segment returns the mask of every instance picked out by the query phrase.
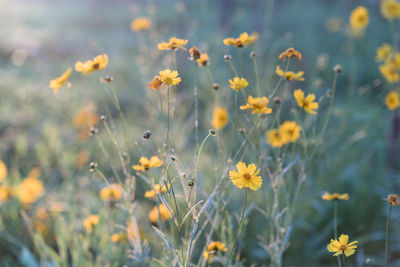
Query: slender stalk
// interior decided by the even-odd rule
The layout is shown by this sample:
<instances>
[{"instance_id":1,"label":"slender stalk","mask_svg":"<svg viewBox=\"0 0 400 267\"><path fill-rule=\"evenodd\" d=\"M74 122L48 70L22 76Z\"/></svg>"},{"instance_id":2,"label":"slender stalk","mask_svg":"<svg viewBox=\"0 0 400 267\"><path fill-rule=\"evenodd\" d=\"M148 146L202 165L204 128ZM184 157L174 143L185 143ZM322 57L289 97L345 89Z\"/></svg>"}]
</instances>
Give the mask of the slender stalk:
<instances>
[{"instance_id":1,"label":"slender stalk","mask_svg":"<svg viewBox=\"0 0 400 267\"><path fill-rule=\"evenodd\" d=\"M327 117L323 126L321 133L321 139L322 139L324 135L326 130L331 116L333 103L336 89L337 80L338 76L338 74L339 73L335 72L334 78L332 86L332 96L331 96L329 105Z\"/></svg>"},{"instance_id":2,"label":"slender stalk","mask_svg":"<svg viewBox=\"0 0 400 267\"><path fill-rule=\"evenodd\" d=\"M345 261L345 256L343 252L342 257L342 266L345 267L346 266Z\"/></svg>"},{"instance_id":3,"label":"slender stalk","mask_svg":"<svg viewBox=\"0 0 400 267\"><path fill-rule=\"evenodd\" d=\"M122 124L123 130L124 139L127 150L128 148L128 142L127 133L127 129L123 114L121 110L120 104L116 93L115 87L111 84L110 86L112 93L115 105L119 114L120 119Z\"/></svg>"},{"instance_id":4,"label":"slender stalk","mask_svg":"<svg viewBox=\"0 0 400 267\"><path fill-rule=\"evenodd\" d=\"M239 70L240 74L244 73L242 71L242 49L240 48L238 48L239 52L238 50L239 56Z\"/></svg>"},{"instance_id":5,"label":"slender stalk","mask_svg":"<svg viewBox=\"0 0 400 267\"><path fill-rule=\"evenodd\" d=\"M334 200L334 219L333 223L334 237L337 241L338 238L338 234L337 223L338 204L338 200ZM338 266L340 267L342 265L339 257L337 258L338 262Z\"/></svg>"},{"instance_id":6,"label":"slender stalk","mask_svg":"<svg viewBox=\"0 0 400 267\"><path fill-rule=\"evenodd\" d=\"M389 228L391 212L393 206L391 205L390 204L389 211L387 219L385 235L385 267L389 266L388 265L388 238Z\"/></svg>"},{"instance_id":7,"label":"slender stalk","mask_svg":"<svg viewBox=\"0 0 400 267\"><path fill-rule=\"evenodd\" d=\"M165 143L168 151L169 139L170 122L170 85L168 85L167 88L167 124L166 139Z\"/></svg>"},{"instance_id":8,"label":"slender stalk","mask_svg":"<svg viewBox=\"0 0 400 267\"><path fill-rule=\"evenodd\" d=\"M275 95L279 87L285 76L286 72L287 72L290 65L291 60L290 59L289 57L284 73L282 77L281 75L281 77L273 90L273 91L269 97L269 99L272 99Z\"/></svg>"},{"instance_id":9,"label":"slender stalk","mask_svg":"<svg viewBox=\"0 0 400 267\"><path fill-rule=\"evenodd\" d=\"M254 69L256 80L256 84L257 92L258 96L261 96L261 91L259 81L259 74L257 62L255 57L253 57L253 61Z\"/></svg>"},{"instance_id":10,"label":"slender stalk","mask_svg":"<svg viewBox=\"0 0 400 267\"><path fill-rule=\"evenodd\" d=\"M176 50L173 50L173 57L174 69L177 70L177 63L176 54Z\"/></svg>"},{"instance_id":11,"label":"slender stalk","mask_svg":"<svg viewBox=\"0 0 400 267\"><path fill-rule=\"evenodd\" d=\"M97 168L95 168L97 174L104 180L107 185L109 185L109 181L108 183L107 179L103 173Z\"/></svg>"},{"instance_id":12,"label":"slender stalk","mask_svg":"<svg viewBox=\"0 0 400 267\"><path fill-rule=\"evenodd\" d=\"M229 61L228 61L230 66L236 77L239 77L237 72L234 66L231 61L230 59Z\"/></svg>"}]
</instances>

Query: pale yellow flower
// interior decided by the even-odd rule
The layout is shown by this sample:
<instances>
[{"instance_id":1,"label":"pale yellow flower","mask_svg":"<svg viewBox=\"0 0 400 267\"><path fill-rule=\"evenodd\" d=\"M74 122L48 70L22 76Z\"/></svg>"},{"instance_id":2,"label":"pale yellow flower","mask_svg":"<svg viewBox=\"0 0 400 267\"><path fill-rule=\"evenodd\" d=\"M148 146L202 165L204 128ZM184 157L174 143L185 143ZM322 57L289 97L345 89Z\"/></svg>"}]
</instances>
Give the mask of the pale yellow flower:
<instances>
[{"instance_id":1,"label":"pale yellow flower","mask_svg":"<svg viewBox=\"0 0 400 267\"><path fill-rule=\"evenodd\" d=\"M244 188L248 188L254 191L256 191L261 187L262 183L262 181L261 176L257 175L261 172L257 168L255 164L249 164L247 167L244 162L240 162L236 165L237 171L230 171L229 173L230 179L234 185L238 187L240 189Z\"/></svg>"},{"instance_id":2,"label":"pale yellow flower","mask_svg":"<svg viewBox=\"0 0 400 267\"><path fill-rule=\"evenodd\" d=\"M348 257L354 254L357 247L355 244L359 241L354 241L350 243L348 243L349 239L349 235L341 234L338 240L332 239L331 238L330 244L326 245L329 252L334 252L336 253L332 256L338 256L344 253L345 256Z\"/></svg>"},{"instance_id":3,"label":"pale yellow flower","mask_svg":"<svg viewBox=\"0 0 400 267\"><path fill-rule=\"evenodd\" d=\"M105 69L108 63L108 58L107 54L102 54L104 55L99 55L94 58L94 59L83 62L80 61L76 62L75 67L76 72L80 72L85 75L89 74L95 71Z\"/></svg>"},{"instance_id":4,"label":"pale yellow flower","mask_svg":"<svg viewBox=\"0 0 400 267\"><path fill-rule=\"evenodd\" d=\"M400 107L400 99L399 95L396 91L392 91L388 93L385 99L386 106L387 106L389 110L395 110Z\"/></svg>"},{"instance_id":5,"label":"pale yellow flower","mask_svg":"<svg viewBox=\"0 0 400 267\"><path fill-rule=\"evenodd\" d=\"M188 40L181 39L174 37L173 37L169 39L169 42L163 42L159 43L157 47L158 47L159 50L177 50L179 49L186 50L186 48L184 46L187 44Z\"/></svg>"},{"instance_id":6,"label":"pale yellow flower","mask_svg":"<svg viewBox=\"0 0 400 267\"><path fill-rule=\"evenodd\" d=\"M223 40L223 43L228 46L233 45L239 48L251 45L252 44L259 39L259 34L257 33L252 33L250 36L247 32L243 32L238 38L232 38L230 37Z\"/></svg>"},{"instance_id":7,"label":"pale yellow flower","mask_svg":"<svg viewBox=\"0 0 400 267\"><path fill-rule=\"evenodd\" d=\"M400 18L400 3L396 0L381 0L381 5L380 3L381 11L382 15L388 20L391 21L394 19Z\"/></svg>"},{"instance_id":8,"label":"pale yellow flower","mask_svg":"<svg viewBox=\"0 0 400 267\"><path fill-rule=\"evenodd\" d=\"M249 85L248 81L245 78L235 77L234 76L233 80L229 80L230 86L233 90L239 91L245 88Z\"/></svg>"},{"instance_id":9,"label":"pale yellow flower","mask_svg":"<svg viewBox=\"0 0 400 267\"><path fill-rule=\"evenodd\" d=\"M52 90L53 88L54 93L57 94L60 88L67 83L69 77L70 77L72 70L72 69L70 66L61 76L57 78L50 81L49 84L49 86Z\"/></svg>"},{"instance_id":10,"label":"pale yellow flower","mask_svg":"<svg viewBox=\"0 0 400 267\"><path fill-rule=\"evenodd\" d=\"M242 110L247 109L252 109L252 113L259 114L270 114L272 111L272 109L267 106L269 102L269 99L266 97L259 97L253 98L252 96L248 96L248 101L246 105L240 106L241 111Z\"/></svg>"},{"instance_id":11,"label":"pale yellow flower","mask_svg":"<svg viewBox=\"0 0 400 267\"><path fill-rule=\"evenodd\" d=\"M148 30L151 26L152 25L152 21L149 19L145 17L140 17L135 19L131 22L130 27L132 31L137 32Z\"/></svg>"},{"instance_id":12,"label":"pale yellow flower","mask_svg":"<svg viewBox=\"0 0 400 267\"><path fill-rule=\"evenodd\" d=\"M148 216L149 220L153 223L157 223L160 216L161 221L165 221L171 219L172 217L170 210L162 203L158 207L156 206L149 212Z\"/></svg>"},{"instance_id":13,"label":"pale yellow flower","mask_svg":"<svg viewBox=\"0 0 400 267\"><path fill-rule=\"evenodd\" d=\"M308 97L304 97L304 92L300 89L298 89L294 91L294 96L298 104L298 106L302 108L309 113L313 114L317 114L316 109L318 109L319 106L317 102L313 102L315 101L315 96L314 94L310 94L306 96Z\"/></svg>"},{"instance_id":14,"label":"pale yellow flower","mask_svg":"<svg viewBox=\"0 0 400 267\"><path fill-rule=\"evenodd\" d=\"M181 82L181 78L177 76L179 75L177 71L176 70L172 71L170 69L166 69L164 70L159 72L161 82L168 85L176 85L180 83Z\"/></svg>"},{"instance_id":15,"label":"pale yellow flower","mask_svg":"<svg viewBox=\"0 0 400 267\"><path fill-rule=\"evenodd\" d=\"M216 107L213 112L212 127L216 130L220 130L224 128L228 122L229 118L228 113L226 109L221 107Z\"/></svg>"}]
</instances>

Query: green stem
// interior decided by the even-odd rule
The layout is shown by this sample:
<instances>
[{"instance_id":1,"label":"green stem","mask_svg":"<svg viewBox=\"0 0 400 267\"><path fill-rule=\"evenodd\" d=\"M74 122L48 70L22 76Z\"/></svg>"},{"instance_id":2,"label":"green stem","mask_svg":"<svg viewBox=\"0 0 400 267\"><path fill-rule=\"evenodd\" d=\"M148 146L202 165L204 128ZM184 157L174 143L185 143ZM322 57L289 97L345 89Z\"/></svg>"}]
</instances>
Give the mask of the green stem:
<instances>
[{"instance_id":1,"label":"green stem","mask_svg":"<svg viewBox=\"0 0 400 267\"><path fill-rule=\"evenodd\" d=\"M110 86L112 91L114 102L119 114L120 119L122 124L123 130L124 139L126 148L128 149L128 145L127 130L126 124L124 119L123 114L121 110L120 104L116 93L115 87L111 84Z\"/></svg>"},{"instance_id":2,"label":"green stem","mask_svg":"<svg viewBox=\"0 0 400 267\"><path fill-rule=\"evenodd\" d=\"M167 150L168 152L169 138L170 122L170 85L168 85L167 88L167 127L166 138L166 142L165 140Z\"/></svg>"},{"instance_id":3,"label":"green stem","mask_svg":"<svg viewBox=\"0 0 400 267\"><path fill-rule=\"evenodd\" d=\"M346 266L345 261L345 256L343 252L342 257L342 266L345 267Z\"/></svg>"},{"instance_id":4,"label":"green stem","mask_svg":"<svg viewBox=\"0 0 400 267\"><path fill-rule=\"evenodd\" d=\"M389 266L388 265L388 238L389 228L391 212L393 206L391 205L390 204L389 211L387 219L385 235L385 267Z\"/></svg>"},{"instance_id":5,"label":"green stem","mask_svg":"<svg viewBox=\"0 0 400 267\"><path fill-rule=\"evenodd\" d=\"M337 225L337 220L338 206L338 202L336 199L334 202L334 223L333 221L334 225L334 238L336 239L338 238Z\"/></svg>"},{"instance_id":6,"label":"green stem","mask_svg":"<svg viewBox=\"0 0 400 267\"><path fill-rule=\"evenodd\" d=\"M238 48L239 52L238 50L239 54L239 71L241 75L242 73L242 49L240 48Z\"/></svg>"},{"instance_id":7,"label":"green stem","mask_svg":"<svg viewBox=\"0 0 400 267\"><path fill-rule=\"evenodd\" d=\"M332 94L330 100L327 117L323 126L323 128L321 132L321 139L322 139L324 135L326 130L331 116L333 103L336 89L337 80L338 76L338 74L339 73L335 72L334 78L332 86Z\"/></svg>"},{"instance_id":8,"label":"green stem","mask_svg":"<svg viewBox=\"0 0 400 267\"><path fill-rule=\"evenodd\" d=\"M261 91L259 81L259 74L257 62L255 57L253 57L253 61L254 69L256 80L256 84L257 92L258 96L261 96Z\"/></svg>"},{"instance_id":9,"label":"green stem","mask_svg":"<svg viewBox=\"0 0 400 267\"><path fill-rule=\"evenodd\" d=\"M272 93L269 97L269 99L272 99L275 95L279 87L285 76L286 72L287 72L290 65L290 58L289 58L284 72L283 77L282 75L275 87Z\"/></svg>"},{"instance_id":10,"label":"green stem","mask_svg":"<svg viewBox=\"0 0 400 267\"><path fill-rule=\"evenodd\" d=\"M237 72L234 66L231 61L230 59L229 61L228 61L230 66L236 77L239 77Z\"/></svg>"}]
</instances>

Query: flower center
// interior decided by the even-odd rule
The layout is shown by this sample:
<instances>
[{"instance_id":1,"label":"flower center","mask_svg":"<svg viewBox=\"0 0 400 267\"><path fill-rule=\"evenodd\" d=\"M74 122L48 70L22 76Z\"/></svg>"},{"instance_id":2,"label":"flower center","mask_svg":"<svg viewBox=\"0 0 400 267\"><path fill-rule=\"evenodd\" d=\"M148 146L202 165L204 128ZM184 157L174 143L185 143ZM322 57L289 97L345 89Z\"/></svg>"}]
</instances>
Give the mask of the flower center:
<instances>
[{"instance_id":1,"label":"flower center","mask_svg":"<svg viewBox=\"0 0 400 267\"><path fill-rule=\"evenodd\" d=\"M144 164L143 166L144 170L146 170L150 169L150 168L149 164Z\"/></svg>"},{"instance_id":2,"label":"flower center","mask_svg":"<svg viewBox=\"0 0 400 267\"><path fill-rule=\"evenodd\" d=\"M347 246L345 245L341 245L340 248L341 252L342 251L346 250Z\"/></svg>"},{"instance_id":3,"label":"flower center","mask_svg":"<svg viewBox=\"0 0 400 267\"><path fill-rule=\"evenodd\" d=\"M93 66L93 69L98 69L99 67L99 63L95 63Z\"/></svg>"},{"instance_id":4,"label":"flower center","mask_svg":"<svg viewBox=\"0 0 400 267\"><path fill-rule=\"evenodd\" d=\"M249 173L244 173L243 175L244 179L249 180L250 180L251 176Z\"/></svg>"}]
</instances>

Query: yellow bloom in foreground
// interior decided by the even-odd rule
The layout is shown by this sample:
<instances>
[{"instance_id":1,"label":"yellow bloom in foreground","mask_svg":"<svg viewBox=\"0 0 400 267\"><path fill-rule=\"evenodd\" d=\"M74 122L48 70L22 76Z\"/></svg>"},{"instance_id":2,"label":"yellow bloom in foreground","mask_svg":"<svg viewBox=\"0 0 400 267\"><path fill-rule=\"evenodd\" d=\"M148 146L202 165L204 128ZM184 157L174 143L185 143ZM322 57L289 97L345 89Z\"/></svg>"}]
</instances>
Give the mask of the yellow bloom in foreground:
<instances>
[{"instance_id":1,"label":"yellow bloom in foreground","mask_svg":"<svg viewBox=\"0 0 400 267\"><path fill-rule=\"evenodd\" d=\"M318 109L319 106L317 102L313 102L315 101L315 96L314 94L310 94L306 96L308 97L304 97L304 92L300 89L298 89L294 91L294 96L298 104L298 106L302 108L309 113L313 114L317 114L316 109Z\"/></svg>"},{"instance_id":2,"label":"yellow bloom in foreground","mask_svg":"<svg viewBox=\"0 0 400 267\"><path fill-rule=\"evenodd\" d=\"M336 253L332 256L338 256L344 253L345 256L348 257L354 254L357 247L355 244L359 241L354 241L350 243L348 243L349 239L349 235L341 234L339 238L339 240L331 239L330 244L326 245L329 252L334 252Z\"/></svg>"},{"instance_id":3,"label":"yellow bloom in foreground","mask_svg":"<svg viewBox=\"0 0 400 267\"><path fill-rule=\"evenodd\" d=\"M152 198L156 196L158 194L160 194L167 191L167 187L164 185L161 186L160 184L155 184L152 190L148 191L145 192L144 196L147 198Z\"/></svg>"},{"instance_id":4,"label":"yellow bloom in foreground","mask_svg":"<svg viewBox=\"0 0 400 267\"><path fill-rule=\"evenodd\" d=\"M301 129L299 125L294 121L285 121L279 128L280 135L284 136L283 140L287 140L287 142L294 142L299 138Z\"/></svg>"},{"instance_id":5,"label":"yellow bloom in foreground","mask_svg":"<svg viewBox=\"0 0 400 267\"><path fill-rule=\"evenodd\" d=\"M282 133L279 129L273 129L268 132L268 136L266 142L272 146L273 147L280 147L287 143L288 141L287 136Z\"/></svg>"},{"instance_id":6,"label":"yellow bloom in foreground","mask_svg":"<svg viewBox=\"0 0 400 267\"><path fill-rule=\"evenodd\" d=\"M386 62L386 63L378 67L381 73L389 83L395 83L400 81L400 76L397 70L396 66L393 62L389 61Z\"/></svg>"},{"instance_id":7,"label":"yellow bloom in foreground","mask_svg":"<svg viewBox=\"0 0 400 267\"><path fill-rule=\"evenodd\" d=\"M137 171L146 171L150 169L151 168L159 167L162 166L162 163L160 159L156 156L153 156L149 159L145 157L141 157L139 160L140 165L136 165L132 166L133 169Z\"/></svg>"},{"instance_id":8,"label":"yellow bloom in foreground","mask_svg":"<svg viewBox=\"0 0 400 267\"><path fill-rule=\"evenodd\" d=\"M387 198L388 204L396 207L400 204L400 200L398 195L394 194L389 194Z\"/></svg>"},{"instance_id":9,"label":"yellow bloom in foreground","mask_svg":"<svg viewBox=\"0 0 400 267\"><path fill-rule=\"evenodd\" d=\"M390 21L397 18L400 18L400 3L396 0L382 0L380 5L382 14L386 19Z\"/></svg>"},{"instance_id":10,"label":"yellow bloom in foreground","mask_svg":"<svg viewBox=\"0 0 400 267\"><path fill-rule=\"evenodd\" d=\"M240 189L244 188L248 188L254 191L258 190L261 186L262 185L262 181L261 176L258 176L260 170L257 170L257 168L255 164L250 164L246 168L246 164L242 162L240 162L236 165L237 171L230 171L229 173L230 179L234 185L238 187Z\"/></svg>"},{"instance_id":11,"label":"yellow bloom in foreground","mask_svg":"<svg viewBox=\"0 0 400 267\"><path fill-rule=\"evenodd\" d=\"M245 105L240 107L241 110L248 109L252 109L252 113L261 114L270 114L272 111L272 109L268 107L267 106L269 102L269 99L266 97L259 97L253 98L252 96L248 96L248 103Z\"/></svg>"},{"instance_id":12,"label":"yellow bloom in foreground","mask_svg":"<svg viewBox=\"0 0 400 267\"><path fill-rule=\"evenodd\" d=\"M241 47L248 46L252 44L259 39L259 34L257 33L253 33L250 35L249 36L247 32L241 33L239 37L235 39L230 37L223 40L223 43L228 46L233 45L239 48Z\"/></svg>"},{"instance_id":13,"label":"yellow bloom in foreground","mask_svg":"<svg viewBox=\"0 0 400 267\"><path fill-rule=\"evenodd\" d=\"M164 70L159 72L161 82L170 85L176 85L180 83L181 82L181 78L177 76L179 75L177 71L171 71L170 69L166 69Z\"/></svg>"},{"instance_id":14,"label":"yellow bloom in foreground","mask_svg":"<svg viewBox=\"0 0 400 267\"><path fill-rule=\"evenodd\" d=\"M369 22L369 18L368 11L364 6L360 6L353 10L352 12L349 19L351 28L358 31L362 30L367 26Z\"/></svg>"},{"instance_id":15,"label":"yellow bloom in foreground","mask_svg":"<svg viewBox=\"0 0 400 267\"><path fill-rule=\"evenodd\" d=\"M213 256L218 252L227 252L227 249L224 243L218 241L214 241L207 245L207 249L203 251L203 257L211 262L212 262Z\"/></svg>"},{"instance_id":16,"label":"yellow bloom in foreground","mask_svg":"<svg viewBox=\"0 0 400 267\"><path fill-rule=\"evenodd\" d=\"M227 110L224 108L220 107L216 107L213 112L212 127L216 130L220 130L224 128L228 122L229 119Z\"/></svg>"},{"instance_id":17,"label":"yellow bloom in foreground","mask_svg":"<svg viewBox=\"0 0 400 267\"><path fill-rule=\"evenodd\" d=\"M279 76L283 77L287 80L296 80L303 81L305 80L303 76L304 74L304 72L303 71L295 72L297 73L291 71L287 71L285 72L281 69L279 65L277 65L276 68L276 74Z\"/></svg>"},{"instance_id":18,"label":"yellow bloom in foreground","mask_svg":"<svg viewBox=\"0 0 400 267\"><path fill-rule=\"evenodd\" d=\"M398 92L392 91L388 93L385 99L386 106L387 106L389 110L395 110L400 107L400 100Z\"/></svg>"},{"instance_id":19,"label":"yellow bloom in foreground","mask_svg":"<svg viewBox=\"0 0 400 267\"><path fill-rule=\"evenodd\" d=\"M348 200L349 198L349 194L347 193L344 194L334 193L331 194L327 192L326 191L322 197L322 199L330 201L335 200Z\"/></svg>"},{"instance_id":20,"label":"yellow bloom in foreground","mask_svg":"<svg viewBox=\"0 0 400 267\"><path fill-rule=\"evenodd\" d=\"M99 216L97 215L90 215L83 221L83 225L88 233L93 231L95 226L99 223Z\"/></svg>"},{"instance_id":21,"label":"yellow bloom in foreground","mask_svg":"<svg viewBox=\"0 0 400 267\"><path fill-rule=\"evenodd\" d=\"M390 44L384 43L378 49L377 47L376 55L376 59L378 62L382 62L387 60L389 59L392 52L392 48Z\"/></svg>"},{"instance_id":22,"label":"yellow bloom in foreground","mask_svg":"<svg viewBox=\"0 0 400 267\"><path fill-rule=\"evenodd\" d=\"M145 17L140 17L138 18L133 20L130 25L131 30L135 32L145 31L145 30L149 29L152 23L151 20Z\"/></svg>"},{"instance_id":23,"label":"yellow bloom in foreground","mask_svg":"<svg viewBox=\"0 0 400 267\"><path fill-rule=\"evenodd\" d=\"M70 66L61 76L57 78L50 81L49 86L52 90L53 88L54 93L57 94L60 88L67 83L69 77L70 77L72 70L72 69Z\"/></svg>"},{"instance_id":24,"label":"yellow bloom in foreground","mask_svg":"<svg viewBox=\"0 0 400 267\"><path fill-rule=\"evenodd\" d=\"M75 70L78 72L82 72L82 74L86 75L98 70L103 70L101 69L107 68L106 67L108 63L108 58L107 54L102 54L104 55L99 55L92 59L93 60L88 60L85 62L78 61L75 65Z\"/></svg>"},{"instance_id":25,"label":"yellow bloom in foreground","mask_svg":"<svg viewBox=\"0 0 400 267\"><path fill-rule=\"evenodd\" d=\"M6 178L7 174L7 168L4 162L0 160L0 182L1 182Z\"/></svg>"},{"instance_id":26,"label":"yellow bloom in foreground","mask_svg":"<svg viewBox=\"0 0 400 267\"><path fill-rule=\"evenodd\" d=\"M33 169L30 175L22 181L18 187L17 186L16 193L18 198L22 204L30 204L34 202L41 196L44 194L44 187L41 181L37 179L38 174L37 173L37 169Z\"/></svg>"},{"instance_id":27,"label":"yellow bloom in foreground","mask_svg":"<svg viewBox=\"0 0 400 267\"><path fill-rule=\"evenodd\" d=\"M245 78L234 77L233 80L229 80L230 86L233 90L239 91L247 87L249 83L248 82Z\"/></svg>"},{"instance_id":28,"label":"yellow bloom in foreground","mask_svg":"<svg viewBox=\"0 0 400 267\"><path fill-rule=\"evenodd\" d=\"M101 199L104 201L116 201L122 198L123 191L122 187L118 184L114 183L115 184L110 184L110 185L102 189L99 194Z\"/></svg>"},{"instance_id":29,"label":"yellow bloom in foreground","mask_svg":"<svg viewBox=\"0 0 400 267\"><path fill-rule=\"evenodd\" d=\"M302 54L298 51L297 51L293 48L288 48L288 49L280 54L278 58L282 60L284 63L287 58L289 59L292 58L296 58L300 61L302 57Z\"/></svg>"},{"instance_id":30,"label":"yellow bloom in foreground","mask_svg":"<svg viewBox=\"0 0 400 267\"><path fill-rule=\"evenodd\" d=\"M186 50L186 49L184 46L187 44L188 40L181 39L174 37L173 37L169 39L169 42L163 42L159 43L157 47L158 47L159 50L175 50L179 49Z\"/></svg>"},{"instance_id":31,"label":"yellow bloom in foreground","mask_svg":"<svg viewBox=\"0 0 400 267\"><path fill-rule=\"evenodd\" d=\"M148 216L149 220L153 223L157 223L160 215L161 222L162 220L163 222L172 218L172 216L170 212L166 206L163 203L158 206L159 207L155 206L149 213Z\"/></svg>"}]
</instances>

